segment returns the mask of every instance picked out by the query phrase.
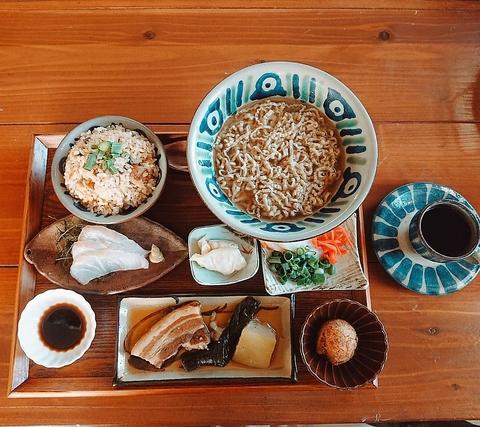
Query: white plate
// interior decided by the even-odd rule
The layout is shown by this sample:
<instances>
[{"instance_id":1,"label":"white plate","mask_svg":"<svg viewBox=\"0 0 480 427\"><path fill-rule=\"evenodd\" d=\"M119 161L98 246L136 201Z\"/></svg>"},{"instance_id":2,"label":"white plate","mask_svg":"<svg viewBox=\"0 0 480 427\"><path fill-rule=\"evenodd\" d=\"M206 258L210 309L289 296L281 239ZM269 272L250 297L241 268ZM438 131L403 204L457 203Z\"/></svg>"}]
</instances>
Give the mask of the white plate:
<instances>
[{"instance_id":1,"label":"white plate","mask_svg":"<svg viewBox=\"0 0 480 427\"><path fill-rule=\"evenodd\" d=\"M276 295L308 291L325 290L354 290L368 288L368 280L363 271L360 262L357 244L357 225L356 214L354 214L342 225L347 230L354 245L348 248L347 254L338 257L337 263L335 264L336 272L331 276L327 275L326 283L320 285L304 286L300 286L289 280L285 284L281 284L276 274L271 271L268 266L267 259L271 254L272 251L263 247L266 242L270 246L285 250L290 250L308 246L321 256L321 252L311 246L310 240L304 240L299 242L281 243L269 242L261 241L261 261L265 287L268 293L272 295Z\"/></svg>"},{"instance_id":2,"label":"white plate","mask_svg":"<svg viewBox=\"0 0 480 427\"><path fill-rule=\"evenodd\" d=\"M59 368L70 364L79 359L87 351L91 344L95 335L96 324L95 315L90 305L83 296L71 290L55 289L41 293L28 302L20 317L18 328L18 338L21 346L27 357L37 364L50 368ZM66 303L76 306L84 315L86 320L86 329L85 334L81 341L73 348L67 351L59 351L53 350L45 345L40 337L39 324L42 316L51 306Z\"/></svg>"},{"instance_id":3,"label":"white plate","mask_svg":"<svg viewBox=\"0 0 480 427\"><path fill-rule=\"evenodd\" d=\"M202 312L228 304L227 309L233 309L247 296L187 296L171 297L123 297L119 303L117 353L115 383L120 385L125 383L176 380L230 379L246 379L295 380L295 372L292 353L291 330L292 314L291 299L287 297L253 296L261 302L261 306L278 306L278 310L260 310L258 316L260 320L268 321L277 333L277 345L272 360L271 366L267 369L256 369L233 362L224 367L215 367L205 366L189 372L184 371L179 359L161 371L146 371L135 368L128 362L129 354L124 351L124 341L128 332L136 323L147 315L164 307L195 300L199 301L202 306Z\"/></svg>"}]
</instances>

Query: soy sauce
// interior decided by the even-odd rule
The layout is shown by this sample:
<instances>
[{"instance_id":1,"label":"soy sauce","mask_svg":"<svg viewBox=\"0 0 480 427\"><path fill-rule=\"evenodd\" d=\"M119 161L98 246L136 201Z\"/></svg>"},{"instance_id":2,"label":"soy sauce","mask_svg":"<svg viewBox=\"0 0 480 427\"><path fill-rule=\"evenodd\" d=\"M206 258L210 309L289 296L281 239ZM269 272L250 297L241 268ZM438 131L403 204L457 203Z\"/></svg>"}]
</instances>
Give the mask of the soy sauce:
<instances>
[{"instance_id":1,"label":"soy sauce","mask_svg":"<svg viewBox=\"0 0 480 427\"><path fill-rule=\"evenodd\" d=\"M66 303L62 303L50 307L43 315L40 321L40 335L45 345L53 350L60 351L67 351L73 348L80 343L84 336L86 331L86 321L84 315L76 306Z\"/></svg>"},{"instance_id":2,"label":"soy sauce","mask_svg":"<svg viewBox=\"0 0 480 427\"><path fill-rule=\"evenodd\" d=\"M458 257L468 254L472 249L474 231L470 219L459 209L453 206L445 205L438 205L425 212L420 225L423 236L428 245L437 252L443 255L451 257Z\"/></svg>"}]
</instances>

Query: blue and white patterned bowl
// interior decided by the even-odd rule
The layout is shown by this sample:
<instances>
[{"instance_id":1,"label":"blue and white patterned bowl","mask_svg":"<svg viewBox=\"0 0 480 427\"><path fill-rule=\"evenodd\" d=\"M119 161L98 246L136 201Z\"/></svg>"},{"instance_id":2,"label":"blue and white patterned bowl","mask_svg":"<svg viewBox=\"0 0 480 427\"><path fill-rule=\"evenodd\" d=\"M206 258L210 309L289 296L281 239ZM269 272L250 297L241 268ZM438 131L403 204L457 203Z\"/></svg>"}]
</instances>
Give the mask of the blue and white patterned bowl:
<instances>
[{"instance_id":1,"label":"blue and white patterned bowl","mask_svg":"<svg viewBox=\"0 0 480 427\"><path fill-rule=\"evenodd\" d=\"M357 97L342 83L327 73L311 66L290 62L267 62L245 68L229 76L210 91L199 106L192 121L188 137L187 155L189 170L193 181L200 195L208 207L220 220L239 232L269 241L292 241L308 239L328 231L340 224L356 211L370 190L375 174L377 162L377 145L375 131L369 115ZM319 211L307 218L281 222L262 221L253 217L242 211L227 198L220 188L216 180L212 157L213 145L217 135L226 119L247 103L271 96L282 96L297 99L316 106L334 122L340 133L346 152L346 160L342 183L330 203Z\"/></svg>"}]
</instances>

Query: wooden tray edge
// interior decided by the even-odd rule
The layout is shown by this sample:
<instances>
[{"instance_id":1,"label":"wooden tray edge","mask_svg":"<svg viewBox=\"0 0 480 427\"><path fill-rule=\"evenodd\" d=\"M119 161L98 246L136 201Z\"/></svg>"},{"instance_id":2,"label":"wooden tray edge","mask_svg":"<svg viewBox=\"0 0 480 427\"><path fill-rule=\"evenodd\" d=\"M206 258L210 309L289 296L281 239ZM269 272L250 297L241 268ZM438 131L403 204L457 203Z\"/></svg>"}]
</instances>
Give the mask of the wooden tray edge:
<instances>
[{"instance_id":1,"label":"wooden tray edge","mask_svg":"<svg viewBox=\"0 0 480 427\"><path fill-rule=\"evenodd\" d=\"M19 267L15 300L15 309L13 319L13 327L11 345L7 397L11 397L12 392L20 385L28 379L29 367L29 360L21 348L18 341L17 334L17 327L20 314L27 303L33 295L36 281L36 277L35 268L26 262L23 256L23 249L25 245L36 233L40 227L40 218L33 218L30 212L40 209L43 203L43 191L45 183L45 175L47 163L48 148L40 139L34 136L34 140L30 151L29 162L30 167L27 178L27 184L24 199L24 207Z\"/></svg>"},{"instance_id":2,"label":"wooden tray edge","mask_svg":"<svg viewBox=\"0 0 480 427\"><path fill-rule=\"evenodd\" d=\"M33 293L35 288L36 278L35 268L26 262L23 257L23 249L26 243L39 231L41 218L31 221L30 214L32 206L42 207L43 201L43 192L47 163L48 149L56 147L64 135L33 135L33 144L30 152L29 169L25 194L21 248L14 314L7 397L12 398L79 397L91 397L129 395L135 394L140 395L150 395L159 393L159 389L154 388L148 389L138 389L126 390L113 387L109 390L100 390L92 391L88 390L68 391L21 391L16 389L28 379L29 365L29 360L20 348L17 337L17 325L20 314ZM366 239L362 204L357 211L357 240L361 266L368 280L368 269ZM175 133L182 134L187 132L188 127L179 125L161 125L152 127L158 135ZM369 285L365 289L357 290L352 292L365 295L360 300L371 310L371 303ZM28 290L30 297L25 299L22 288L28 285L32 288ZM43 170L41 182L35 181L35 175ZM378 387L378 376L371 384L376 388ZM34 194L41 194L41 198L32 201ZM311 390L312 385L305 385L305 390ZM296 385L297 389L304 389L297 381ZM286 384L278 383L277 386L289 386ZM253 384L248 387L262 387ZM194 388L202 389L202 386ZM233 389L237 386L232 384Z\"/></svg>"}]
</instances>

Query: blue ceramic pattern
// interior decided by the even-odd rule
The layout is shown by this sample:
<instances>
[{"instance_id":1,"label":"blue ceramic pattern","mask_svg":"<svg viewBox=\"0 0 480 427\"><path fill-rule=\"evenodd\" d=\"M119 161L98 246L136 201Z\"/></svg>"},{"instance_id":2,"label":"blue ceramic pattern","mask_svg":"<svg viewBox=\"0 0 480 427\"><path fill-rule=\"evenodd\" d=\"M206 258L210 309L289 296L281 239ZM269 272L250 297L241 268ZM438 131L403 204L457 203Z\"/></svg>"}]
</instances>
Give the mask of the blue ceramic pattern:
<instances>
[{"instance_id":1,"label":"blue ceramic pattern","mask_svg":"<svg viewBox=\"0 0 480 427\"><path fill-rule=\"evenodd\" d=\"M480 265L472 259L443 263L434 262L423 257L415 251L409 238L409 228L410 222L416 212L428 204L436 201L448 199L456 201L471 209L474 215L475 210L465 198L455 191L447 187L433 183L424 183L420 182L402 186L396 189L381 202L374 215L372 230L372 235L374 250L380 262L385 269L399 284L413 291L430 295L439 295L451 293L460 290L473 280L480 271Z\"/></svg>"},{"instance_id":2,"label":"blue ceramic pattern","mask_svg":"<svg viewBox=\"0 0 480 427\"><path fill-rule=\"evenodd\" d=\"M251 86L251 94L247 94L249 101L257 100L273 96L290 96L317 105L321 103L323 112L332 120L340 123L346 119L355 119L356 115L352 107L337 90L330 88L322 88L314 77L304 76L301 81L298 74L289 74L282 76L274 72L267 72L260 76ZM246 96L242 96L246 87L245 82L241 79L234 88L226 88L225 93L211 102L199 126L199 133L204 139L197 141L198 155L198 164L206 172L205 185L209 193L217 200L232 205L217 184L212 163L212 156L213 142L223 123L243 105ZM313 216L302 221L302 225L298 223L271 223L257 220L237 210L228 209L224 212L233 216L244 216L243 223L258 224L263 231L271 232L294 233L324 222L324 219ZM362 174L352 166L347 166L343 174L343 181L339 189L332 199L332 203L339 199L347 199L354 197L362 182ZM355 164L355 159L360 161L369 148L364 143L364 138L354 141L345 140L346 151L349 156L351 164ZM342 123L340 134L342 138L361 135L363 130L356 126L356 122L351 122L352 127L348 127L349 123ZM329 207L319 212L324 213L334 213L342 211L342 207ZM328 95L322 100L323 93Z\"/></svg>"}]
</instances>

